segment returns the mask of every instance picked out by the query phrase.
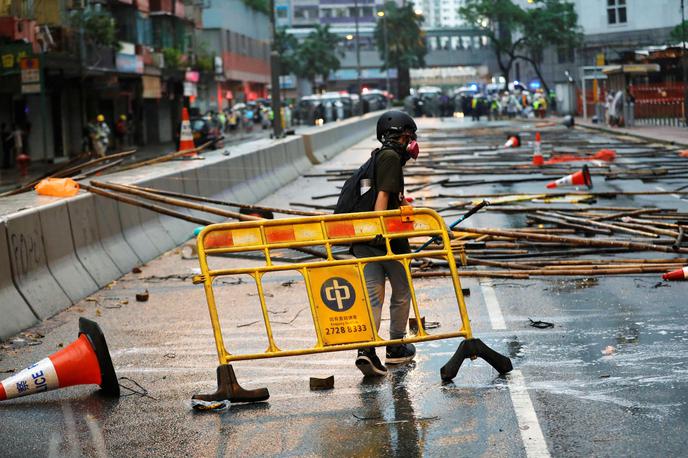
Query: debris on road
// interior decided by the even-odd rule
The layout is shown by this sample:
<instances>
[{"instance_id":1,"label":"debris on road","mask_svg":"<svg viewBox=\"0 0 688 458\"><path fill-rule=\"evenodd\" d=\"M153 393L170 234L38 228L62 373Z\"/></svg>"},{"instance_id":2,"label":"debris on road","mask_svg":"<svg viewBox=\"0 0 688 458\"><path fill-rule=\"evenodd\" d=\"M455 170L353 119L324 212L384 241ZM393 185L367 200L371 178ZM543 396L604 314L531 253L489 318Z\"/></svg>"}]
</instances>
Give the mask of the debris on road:
<instances>
[{"instance_id":1,"label":"debris on road","mask_svg":"<svg viewBox=\"0 0 688 458\"><path fill-rule=\"evenodd\" d=\"M135 297L137 302L147 302L149 298L149 293L147 289L145 292L141 293L137 293Z\"/></svg>"},{"instance_id":2,"label":"debris on road","mask_svg":"<svg viewBox=\"0 0 688 458\"><path fill-rule=\"evenodd\" d=\"M310 377L310 391L328 390L334 388L334 375L324 378Z\"/></svg>"}]
</instances>

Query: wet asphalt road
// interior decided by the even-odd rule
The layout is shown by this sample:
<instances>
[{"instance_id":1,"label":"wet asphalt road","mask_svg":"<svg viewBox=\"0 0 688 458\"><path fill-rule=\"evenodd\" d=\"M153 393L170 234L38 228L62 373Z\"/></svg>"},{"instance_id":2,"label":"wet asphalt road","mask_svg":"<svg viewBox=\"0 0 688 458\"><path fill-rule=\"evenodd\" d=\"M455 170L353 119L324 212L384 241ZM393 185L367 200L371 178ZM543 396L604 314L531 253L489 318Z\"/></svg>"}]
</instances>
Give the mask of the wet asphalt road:
<instances>
[{"instance_id":1,"label":"wet asphalt road","mask_svg":"<svg viewBox=\"0 0 688 458\"><path fill-rule=\"evenodd\" d=\"M453 383L442 385L438 371L460 343L456 339L419 344L416 362L394 370L383 380L367 382L353 365L355 352L234 363L239 382L246 388L269 387L270 401L254 405L234 405L224 412L196 413L190 409L191 394L214 391L217 359L202 287L190 284L199 262L181 259L179 248L142 267L142 273L130 274L31 331L41 333L40 345L0 351L0 371L25 367L75 339L79 315L96 320L104 330L121 383L140 392L134 381L147 390L147 397L125 389L117 402L99 397L92 386L73 387L0 404L0 453L5 456L505 456L673 456L685 455L688 412L688 339L686 283L657 285L659 274L620 277L462 280L471 293L467 300L474 335L513 360L515 372L503 378L481 360L465 363ZM217 296L226 344L230 352L265 351L266 342L254 287L247 277L220 279ZM303 284L298 274L267 274L265 287L276 340L282 349L309 347L315 342ZM460 322L447 279L426 279L415 282L425 320L440 322L439 332L455 329ZM278 206L337 190L323 178L302 178L263 203ZM353 167L362 162L374 145L372 138L314 170ZM504 227L525 221L519 217L483 213L471 218L469 226ZM685 211L687 203L671 196L613 200L614 205L651 203ZM474 186L469 192L535 191L543 188L539 182L509 186ZM308 390L309 377L323 377L335 375L335 389L318 393ZM651 189L654 185L627 181L600 184L598 189ZM429 129L462 128L469 122L421 120L421 128ZM215 265L236 267L253 261L222 258ZM528 318L555 323L552 329L531 328ZM138 304L133 295L148 288L151 300ZM435 186L418 193L416 197L437 193ZM385 309L382 336L386 334Z\"/></svg>"}]
</instances>

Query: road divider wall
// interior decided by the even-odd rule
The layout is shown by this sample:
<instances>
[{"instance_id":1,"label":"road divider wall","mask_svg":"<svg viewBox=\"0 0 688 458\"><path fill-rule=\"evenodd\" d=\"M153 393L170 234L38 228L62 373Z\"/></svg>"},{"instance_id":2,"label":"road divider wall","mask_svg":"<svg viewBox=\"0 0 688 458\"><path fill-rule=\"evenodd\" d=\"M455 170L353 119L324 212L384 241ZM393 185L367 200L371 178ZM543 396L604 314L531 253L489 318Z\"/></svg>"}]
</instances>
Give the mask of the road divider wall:
<instances>
[{"instance_id":1,"label":"road divider wall","mask_svg":"<svg viewBox=\"0 0 688 458\"><path fill-rule=\"evenodd\" d=\"M134 267L150 261L192 237L194 224L86 192L70 198L45 198L32 192L4 198L0 204L0 341L61 311L130 271ZM303 129L302 134L279 140L260 140L206 153L202 159L175 161L112 174L96 179L123 184L132 184L244 203L253 204L277 191L316 164L325 161L368 136L374 135L374 122L379 113L372 114L320 127ZM223 220L215 215L175 208L180 212L215 221Z\"/></svg>"}]
</instances>

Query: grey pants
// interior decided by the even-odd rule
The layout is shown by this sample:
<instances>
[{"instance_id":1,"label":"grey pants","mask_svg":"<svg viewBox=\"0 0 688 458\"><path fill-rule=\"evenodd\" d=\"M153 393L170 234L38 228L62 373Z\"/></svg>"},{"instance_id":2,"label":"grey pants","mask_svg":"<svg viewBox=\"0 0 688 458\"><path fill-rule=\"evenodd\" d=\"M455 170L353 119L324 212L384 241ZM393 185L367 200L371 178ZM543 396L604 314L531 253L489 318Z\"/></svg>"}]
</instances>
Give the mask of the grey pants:
<instances>
[{"instance_id":1,"label":"grey pants","mask_svg":"<svg viewBox=\"0 0 688 458\"><path fill-rule=\"evenodd\" d=\"M364 275L377 331L380 326L382 305L384 301L385 291L385 278L389 279L392 289L390 304L390 339L399 339L405 337L410 308L410 289L403 265L397 261L381 261L367 264L364 269ZM354 245L353 254L358 258L381 256L385 254L384 250L365 245Z\"/></svg>"}]
</instances>

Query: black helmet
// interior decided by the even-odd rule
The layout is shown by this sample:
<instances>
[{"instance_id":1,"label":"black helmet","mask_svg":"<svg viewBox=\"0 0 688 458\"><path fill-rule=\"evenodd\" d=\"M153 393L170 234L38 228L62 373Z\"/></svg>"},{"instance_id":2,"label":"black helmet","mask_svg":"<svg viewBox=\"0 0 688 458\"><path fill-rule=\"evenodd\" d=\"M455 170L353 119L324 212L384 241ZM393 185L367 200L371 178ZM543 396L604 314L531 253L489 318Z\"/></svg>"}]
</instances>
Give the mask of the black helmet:
<instances>
[{"instance_id":1,"label":"black helmet","mask_svg":"<svg viewBox=\"0 0 688 458\"><path fill-rule=\"evenodd\" d=\"M417 127L413 119L407 114L401 111L395 110L391 110L382 114L378 120L377 125L377 139L382 142L383 138L387 137L391 133L400 133L411 130L415 134Z\"/></svg>"}]
</instances>

